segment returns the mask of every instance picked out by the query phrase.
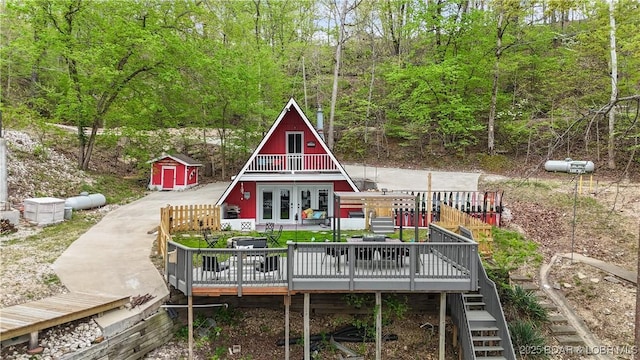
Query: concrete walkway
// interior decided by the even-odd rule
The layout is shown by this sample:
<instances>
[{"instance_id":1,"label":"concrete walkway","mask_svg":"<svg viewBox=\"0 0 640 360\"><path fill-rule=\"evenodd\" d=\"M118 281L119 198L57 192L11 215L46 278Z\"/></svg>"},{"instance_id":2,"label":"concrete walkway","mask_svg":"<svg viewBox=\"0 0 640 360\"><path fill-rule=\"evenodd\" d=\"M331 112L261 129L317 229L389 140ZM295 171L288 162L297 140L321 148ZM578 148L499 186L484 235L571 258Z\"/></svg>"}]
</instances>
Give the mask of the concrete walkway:
<instances>
[{"instance_id":1,"label":"concrete walkway","mask_svg":"<svg viewBox=\"0 0 640 360\"><path fill-rule=\"evenodd\" d=\"M609 273L617 277L627 281L637 286L638 277L636 272L627 270L623 268L613 264L607 263L603 261L589 257L579 254L573 254L573 260L592 266ZM566 253L566 254L559 255L568 259L572 258L572 253Z\"/></svg>"},{"instance_id":2,"label":"concrete walkway","mask_svg":"<svg viewBox=\"0 0 640 360\"><path fill-rule=\"evenodd\" d=\"M111 212L79 238L54 262L53 267L63 284L71 291L105 295L125 296L152 295L154 299L132 310L121 310L109 312L96 320L103 330L105 336L119 332L151 314L162 304L169 294L165 281L149 258L156 236L148 232L159 224L159 208L169 205L213 204L228 186L229 182L218 182L183 191L152 193L134 202L122 206ZM352 178L365 177L378 181L378 188L387 188L391 190L427 190L427 171L408 170L385 168L369 168L347 165L346 169ZM480 173L458 173L432 172L432 190L461 190L472 191L476 190Z\"/></svg>"},{"instance_id":3,"label":"concrete walkway","mask_svg":"<svg viewBox=\"0 0 640 360\"><path fill-rule=\"evenodd\" d=\"M152 193L132 203L122 206L107 214L104 218L75 241L53 264L54 270L64 285L71 291L104 295L133 296L150 294L154 299L132 310L112 311L97 319L106 336L118 332L154 312L169 294L168 289L162 276L151 262L149 257L156 235L147 233L159 224L159 209L167 205L185 205L214 203L227 187L226 183L214 183L184 191Z\"/></svg>"}]
</instances>

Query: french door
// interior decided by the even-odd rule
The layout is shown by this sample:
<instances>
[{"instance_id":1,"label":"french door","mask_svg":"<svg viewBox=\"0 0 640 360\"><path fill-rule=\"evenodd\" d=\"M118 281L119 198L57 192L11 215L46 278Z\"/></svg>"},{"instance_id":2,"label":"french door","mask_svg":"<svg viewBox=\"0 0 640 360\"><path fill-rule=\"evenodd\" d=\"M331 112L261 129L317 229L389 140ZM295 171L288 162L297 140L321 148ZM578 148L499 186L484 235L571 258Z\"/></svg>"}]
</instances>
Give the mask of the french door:
<instances>
[{"instance_id":1,"label":"french door","mask_svg":"<svg viewBox=\"0 0 640 360\"><path fill-rule=\"evenodd\" d=\"M261 187L259 193L258 205L259 213L259 222L290 223L294 221L295 210L292 201L293 191L291 186L269 186L267 187Z\"/></svg>"},{"instance_id":2,"label":"french door","mask_svg":"<svg viewBox=\"0 0 640 360\"><path fill-rule=\"evenodd\" d=\"M272 185L258 185L258 190L257 219L259 223L272 222L286 224L293 224L296 220L296 215L298 216L297 220L300 221L301 212L308 208L325 211L330 214L332 206L331 197L333 192L333 188L332 184L317 184L303 185L276 184Z\"/></svg>"}]
</instances>

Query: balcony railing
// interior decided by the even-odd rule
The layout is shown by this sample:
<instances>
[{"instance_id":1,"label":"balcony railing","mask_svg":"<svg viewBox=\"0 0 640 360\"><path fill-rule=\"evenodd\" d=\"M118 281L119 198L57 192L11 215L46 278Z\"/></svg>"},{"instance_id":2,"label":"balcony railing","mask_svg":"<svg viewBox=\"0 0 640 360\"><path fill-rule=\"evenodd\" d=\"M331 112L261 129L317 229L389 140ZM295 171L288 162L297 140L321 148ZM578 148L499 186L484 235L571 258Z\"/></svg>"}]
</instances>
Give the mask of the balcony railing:
<instances>
[{"instance_id":1,"label":"balcony railing","mask_svg":"<svg viewBox=\"0 0 640 360\"><path fill-rule=\"evenodd\" d=\"M277 173L282 172L336 172L338 169L335 163L328 154L263 154L256 157L249 166L246 171L251 172Z\"/></svg>"},{"instance_id":2,"label":"balcony railing","mask_svg":"<svg viewBox=\"0 0 640 360\"><path fill-rule=\"evenodd\" d=\"M169 283L187 295L192 295L195 288L202 294L217 288L230 290L240 296L248 289L255 291L259 288L280 288L284 291L328 291L339 292L362 291L416 291L429 292L452 291L476 291L478 280L477 243L442 229L447 233L436 242L413 243L393 242L360 242L288 243L286 248L254 249L194 249L169 241L166 268L166 277Z\"/></svg>"}]
</instances>

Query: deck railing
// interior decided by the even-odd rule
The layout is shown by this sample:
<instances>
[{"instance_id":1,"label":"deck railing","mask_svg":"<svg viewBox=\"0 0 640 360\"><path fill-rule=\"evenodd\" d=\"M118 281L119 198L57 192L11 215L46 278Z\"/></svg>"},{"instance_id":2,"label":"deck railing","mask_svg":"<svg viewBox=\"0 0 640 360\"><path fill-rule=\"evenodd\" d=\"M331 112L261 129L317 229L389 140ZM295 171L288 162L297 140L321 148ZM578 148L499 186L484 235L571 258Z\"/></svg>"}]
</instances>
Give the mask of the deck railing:
<instances>
[{"instance_id":1,"label":"deck railing","mask_svg":"<svg viewBox=\"0 0 640 360\"><path fill-rule=\"evenodd\" d=\"M286 248L258 249L195 249L186 247L174 242L169 242L166 269L166 277L170 284L186 294L191 296L193 288L236 288L239 297L247 287L281 287L288 291L333 291L337 292L360 291L473 291L477 289L477 243L441 228L432 226L431 230L436 242L415 243L393 242L358 242L288 243Z\"/></svg>"},{"instance_id":2,"label":"deck railing","mask_svg":"<svg viewBox=\"0 0 640 360\"><path fill-rule=\"evenodd\" d=\"M489 313L493 315L496 320L498 329L498 334L501 338L502 346L504 349L503 356L508 360L516 360L516 356L510 336L510 333L505 318L499 295L495 284L488 276L483 266L480 265L478 276L479 293L483 295L483 299L486 304L485 308ZM481 263L481 259L478 257L476 262Z\"/></svg>"},{"instance_id":3,"label":"deck railing","mask_svg":"<svg viewBox=\"0 0 640 360\"><path fill-rule=\"evenodd\" d=\"M246 170L246 172L261 172L270 173L289 172L293 171L300 172L335 172L339 169L329 155L325 154L264 154L257 155Z\"/></svg>"}]
</instances>

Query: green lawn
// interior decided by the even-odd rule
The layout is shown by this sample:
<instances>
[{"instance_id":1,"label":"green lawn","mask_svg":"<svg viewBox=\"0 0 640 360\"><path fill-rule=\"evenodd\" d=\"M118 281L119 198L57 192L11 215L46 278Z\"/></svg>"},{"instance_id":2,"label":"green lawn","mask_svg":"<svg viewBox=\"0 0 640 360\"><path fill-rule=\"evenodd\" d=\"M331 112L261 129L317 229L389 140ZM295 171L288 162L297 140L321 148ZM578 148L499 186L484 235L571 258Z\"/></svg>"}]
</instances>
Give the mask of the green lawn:
<instances>
[{"instance_id":1,"label":"green lawn","mask_svg":"<svg viewBox=\"0 0 640 360\"><path fill-rule=\"evenodd\" d=\"M283 230L278 243L285 248L287 241L298 242L321 242L333 240L333 234L330 228L326 230L316 230L312 231L308 230ZM206 248L207 244L202 238L199 232L183 232L174 234L174 241L185 246L196 248L200 247ZM226 239L237 236L261 236L261 233L256 231L249 232L229 231L220 231L216 232L212 232L212 236L219 236L220 240L217 244L216 248L226 248ZM341 241L346 241L346 238L353 235L360 235L368 233L364 230L343 230L341 233ZM408 229L403 229L403 241L411 241L414 237L414 228ZM424 241L427 237L427 229L419 229L419 238ZM399 238L399 232L389 235L390 238ZM274 247L270 243L268 247Z\"/></svg>"}]
</instances>

